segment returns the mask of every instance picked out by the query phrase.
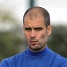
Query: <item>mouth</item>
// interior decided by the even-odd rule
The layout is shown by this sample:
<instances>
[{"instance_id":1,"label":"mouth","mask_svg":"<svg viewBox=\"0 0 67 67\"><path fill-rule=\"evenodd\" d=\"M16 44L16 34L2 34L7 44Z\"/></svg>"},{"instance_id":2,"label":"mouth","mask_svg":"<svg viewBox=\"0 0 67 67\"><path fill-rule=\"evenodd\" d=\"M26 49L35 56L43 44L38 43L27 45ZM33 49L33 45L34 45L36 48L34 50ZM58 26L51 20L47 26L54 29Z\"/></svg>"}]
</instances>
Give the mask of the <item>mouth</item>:
<instances>
[{"instance_id":1,"label":"mouth","mask_svg":"<svg viewBox=\"0 0 67 67\"><path fill-rule=\"evenodd\" d=\"M30 41L30 44L35 45L37 42L38 41Z\"/></svg>"}]
</instances>

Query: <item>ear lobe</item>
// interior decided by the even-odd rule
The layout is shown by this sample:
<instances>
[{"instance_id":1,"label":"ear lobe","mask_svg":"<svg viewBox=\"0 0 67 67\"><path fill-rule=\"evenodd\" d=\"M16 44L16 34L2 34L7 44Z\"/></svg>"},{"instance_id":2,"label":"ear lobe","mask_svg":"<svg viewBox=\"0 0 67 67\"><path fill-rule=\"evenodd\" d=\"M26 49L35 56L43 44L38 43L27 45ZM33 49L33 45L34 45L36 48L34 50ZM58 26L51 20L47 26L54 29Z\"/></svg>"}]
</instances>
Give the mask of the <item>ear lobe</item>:
<instances>
[{"instance_id":1,"label":"ear lobe","mask_svg":"<svg viewBox=\"0 0 67 67\"><path fill-rule=\"evenodd\" d=\"M50 35L52 30L52 26L50 24L47 28L47 35Z\"/></svg>"}]
</instances>

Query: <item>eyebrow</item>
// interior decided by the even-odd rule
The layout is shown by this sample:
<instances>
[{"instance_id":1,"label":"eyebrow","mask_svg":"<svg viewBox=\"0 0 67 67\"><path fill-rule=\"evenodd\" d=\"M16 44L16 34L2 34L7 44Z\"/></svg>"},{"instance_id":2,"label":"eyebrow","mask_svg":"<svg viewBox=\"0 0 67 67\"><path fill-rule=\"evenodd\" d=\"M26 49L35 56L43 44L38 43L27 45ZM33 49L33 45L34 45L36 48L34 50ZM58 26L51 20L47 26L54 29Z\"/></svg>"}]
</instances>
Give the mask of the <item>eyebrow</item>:
<instances>
[{"instance_id":1,"label":"eyebrow","mask_svg":"<svg viewBox=\"0 0 67 67\"><path fill-rule=\"evenodd\" d=\"M37 27L33 29L40 29L40 30L44 28L41 27Z\"/></svg>"},{"instance_id":2,"label":"eyebrow","mask_svg":"<svg viewBox=\"0 0 67 67\"><path fill-rule=\"evenodd\" d=\"M36 27L33 29L39 31L43 29L42 27ZM30 27L25 27L25 30L32 30L32 28Z\"/></svg>"}]
</instances>

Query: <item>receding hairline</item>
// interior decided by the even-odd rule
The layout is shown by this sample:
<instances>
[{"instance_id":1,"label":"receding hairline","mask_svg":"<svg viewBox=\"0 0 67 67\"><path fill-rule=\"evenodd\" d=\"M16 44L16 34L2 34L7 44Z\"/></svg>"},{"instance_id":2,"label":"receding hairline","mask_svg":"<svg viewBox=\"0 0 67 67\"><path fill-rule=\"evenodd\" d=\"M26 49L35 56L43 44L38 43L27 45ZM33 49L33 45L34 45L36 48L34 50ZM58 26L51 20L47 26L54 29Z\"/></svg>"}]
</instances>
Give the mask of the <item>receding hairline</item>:
<instances>
[{"instance_id":1,"label":"receding hairline","mask_svg":"<svg viewBox=\"0 0 67 67\"><path fill-rule=\"evenodd\" d=\"M38 8L34 8L32 9L27 13L25 17L28 16L31 20L35 20L33 19L37 18L41 16L42 18L43 16L40 9Z\"/></svg>"},{"instance_id":2,"label":"receding hairline","mask_svg":"<svg viewBox=\"0 0 67 67\"><path fill-rule=\"evenodd\" d=\"M36 7L29 8L25 13L23 17L23 21L24 23L24 18L27 16L29 16L32 21L34 18L39 16L39 15L43 17L46 22L47 27L49 24L50 26L50 17L49 13L46 9L41 7L35 6Z\"/></svg>"}]
</instances>

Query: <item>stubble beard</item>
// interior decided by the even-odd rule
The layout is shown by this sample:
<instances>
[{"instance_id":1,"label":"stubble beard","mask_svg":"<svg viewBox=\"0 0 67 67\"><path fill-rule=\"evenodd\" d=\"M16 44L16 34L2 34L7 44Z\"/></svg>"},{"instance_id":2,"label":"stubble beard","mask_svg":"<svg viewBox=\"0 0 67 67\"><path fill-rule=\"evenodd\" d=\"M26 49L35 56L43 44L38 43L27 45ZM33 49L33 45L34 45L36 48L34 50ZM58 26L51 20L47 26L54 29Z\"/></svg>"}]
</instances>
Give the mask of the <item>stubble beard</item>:
<instances>
[{"instance_id":1,"label":"stubble beard","mask_svg":"<svg viewBox=\"0 0 67 67\"><path fill-rule=\"evenodd\" d=\"M38 52L44 50L46 46L47 42L48 41L46 41L43 46L34 48L30 46L29 47L30 50L34 52ZM41 45L41 43L38 44Z\"/></svg>"}]
</instances>

